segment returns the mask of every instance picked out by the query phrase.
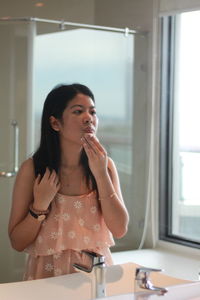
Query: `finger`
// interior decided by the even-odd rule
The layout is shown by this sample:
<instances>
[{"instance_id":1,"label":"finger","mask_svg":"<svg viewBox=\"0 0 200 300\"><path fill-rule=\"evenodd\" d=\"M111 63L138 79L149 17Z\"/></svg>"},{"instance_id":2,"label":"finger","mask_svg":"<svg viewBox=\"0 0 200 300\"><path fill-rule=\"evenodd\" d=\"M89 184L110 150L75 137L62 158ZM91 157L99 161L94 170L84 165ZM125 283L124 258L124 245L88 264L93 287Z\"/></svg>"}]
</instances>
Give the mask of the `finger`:
<instances>
[{"instance_id":1,"label":"finger","mask_svg":"<svg viewBox=\"0 0 200 300\"><path fill-rule=\"evenodd\" d=\"M93 136L93 141L96 145L100 151L106 154L107 154L107 151L106 150L101 144L96 136Z\"/></svg>"},{"instance_id":2,"label":"finger","mask_svg":"<svg viewBox=\"0 0 200 300\"><path fill-rule=\"evenodd\" d=\"M104 156L108 154L107 153L105 149L103 147L98 141L98 140L93 137L87 137L87 143L89 144L96 154L100 154Z\"/></svg>"},{"instance_id":3,"label":"finger","mask_svg":"<svg viewBox=\"0 0 200 300\"><path fill-rule=\"evenodd\" d=\"M49 178L51 173L48 167L47 166L43 177L44 179L48 179Z\"/></svg>"},{"instance_id":4,"label":"finger","mask_svg":"<svg viewBox=\"0 0 200 300\"><path fill-rule=\"evenodd\" d=\"M61 187L61 183L59 181L56 185L57 192Z\"/></svg>"},{"instance_id":5,"label":"finger","mask_svg":"<svg viewBox=\"0 0 200 300\"><path fill-rule=\"evenodd\" d=\"M57 175L58 174L54 171L56 170L52 170L51 174L50 174L49 178L51 181L55 181L55 179Z\"/></svg>"},{"instance_id":6,"label":"finger","mask_svg":"<svg viewBox=\"0 0 200 300\"><path fill-rule=\"evenodd\" d=\"M56 190L57 189L57 185L59 182L59 177L58 177L56 172L55 171L54 169L50 177L50 184L56 186Z\"/></svg>"},{"instance_id":7,"label":"finger","mask_svg":"<svg viewBox=\"0 0 200 300\"><path fill-rule=\"evenodd\" d=\"M39 184L41 179L41 175L39 174L38 174L35 180L35 184L38 185Z\"/></svg>"},{"instance_id":8,"label":"finger","mask_svg":"<svg viewBox=\"0 0 200 300\"><path fill-rule=\"evenodd\" d=\"M59 182L59 177L57 175L54 180L54 184L57 185Z\"/></svg>"},{"instance_id":9,"label":"finger","mask_svg":"<svg viewBox=\"0 0 200 300\"><path fill-rule=\"evenodd\" d=\"M83 147L85 144L85 146L89 151L90 149L92 153L93 150L94 153L98 150L95 146L93 142L88 140L84 138L83 139Z\"/></svg>"},{"instance_id":10,"label":"finger","mask_svg":"<svg viewBox=\"0 0 200 300\"><path fill-rule=\"evenodd\" d=\"M84 142L83 145L85 151L88 157L88 158L92 158L93 155L94 157L95 152L94 151L88 143Z\"/></svg>"},{"instance_id":11,"label":"finger","mask_svg":"<svg viewBox=\"0 0 200 300\"><path fill-rule=\"evenodd\" d=\"M104 148L100 143L98 139L95 135L86 135L85 137L87 141L87 142L91 144L91 143L96 146L96 150L97 149L101 152L105 154L107 154L106 150Z\"/></svg>"}]
</instances>

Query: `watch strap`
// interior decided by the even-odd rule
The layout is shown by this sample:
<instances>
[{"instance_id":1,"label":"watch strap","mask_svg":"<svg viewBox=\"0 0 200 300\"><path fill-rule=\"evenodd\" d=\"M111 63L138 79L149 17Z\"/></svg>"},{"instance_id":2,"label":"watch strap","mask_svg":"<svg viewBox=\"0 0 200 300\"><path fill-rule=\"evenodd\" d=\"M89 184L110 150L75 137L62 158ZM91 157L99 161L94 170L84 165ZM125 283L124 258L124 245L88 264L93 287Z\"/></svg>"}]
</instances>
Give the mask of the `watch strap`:
<instances>
[{"instance_id":1,"label":"watch strap","mask_svg":"<svg viewBox=\"0 0 200 300\"><path fill-rule=\"evenodd\" d=\"M34 214L39 215L47 215L49 213L49 209L41 211L37 210L33 208L33 204L31 203L29 208Z\"/></svg>"},{"instance_id":2,"label":"watch strap","mask_svg":"<svg viewBox=\"0 0 200 300\"><path fill-rule=\"evenodd\" d=\"M29 208L29 212L31 215L33 217L39 221L43 221L46 217L46 214L37 214L30 209Z\"/></svg>"}]
</instances>

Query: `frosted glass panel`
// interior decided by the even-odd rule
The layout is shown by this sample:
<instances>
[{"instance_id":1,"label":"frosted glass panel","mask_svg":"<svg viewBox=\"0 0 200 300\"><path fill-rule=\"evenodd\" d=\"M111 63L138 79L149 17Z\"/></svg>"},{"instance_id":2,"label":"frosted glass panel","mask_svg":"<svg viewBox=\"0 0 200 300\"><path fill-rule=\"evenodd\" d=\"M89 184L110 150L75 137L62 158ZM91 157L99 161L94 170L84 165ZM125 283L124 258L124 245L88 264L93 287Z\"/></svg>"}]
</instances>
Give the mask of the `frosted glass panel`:
<instances>
[{"instance_id":1,"label":"frosted glass panel","mask_svg":"<svg viewBox=\"0 0 200 300\"><path fill-rule=\"evenodd\" d=\"M86 85L93 91L96 100L97 114L99 118L99 125L98 136L106 148L109 154L114 160L118 169L122 186L122 190L127 203L131 201L132 167L132 149L131 128L132 130L133 84L134 54L134 36L130 35L126 36L121 33L102 31L87 29L75 29L71 30L38 35L35 40L34 53L34 98L35 138L35 147L38 143L40 130L40 121L42 106L48 92L55 86L61 83L71 83L78 82Z\"/></svg>"},{"instance_id":2,"label":"frosted glass panel","mask_svg":"<svg viewBox=\"0 0 200 300\"><path fill-rule=\"evenodd\" d=\"M0 152L0 172L13 172L14 168L14 130L11 124L14 120L17 122L19 130L19 166L29 153L29 148L30 142L29 138L31 135L29 128L31 128L29 115L30 93L31 88L30 79L32 73L31 66L32 58L30 54L34 29L34 25L26 22L10 22L2 21L0 24L0 38L1 42L0 51L0 126L0 137L1 141ZM22 281L25 262L25 253L15 251L12 247L7 232L12 199L12 193L15 177L0 177L0 243L1 247L0 254L0 283L18 281Z\"/></svg>"},{"instance_id":3,"label":"frosted glass panel","mask_svg":"<svg viewBox=\"0 0 200 300\"><path fill-rule=\"evenodd\" d=\"M35 42L34 61L35 59L34 86L34 98L36 117L38 118L41 113L41 107L48 92L56 85L60 83L68 83L79 82L88 85L95 94L98 116L103 119L111 120L116 119L121 121L128 118L130 122L130 111L132 99L132 81L133 59L133 36L126 37L120 33L115 33L83 29L77 29L68 31L52 33L37 36Z\"/></svg>"}]
</instances>

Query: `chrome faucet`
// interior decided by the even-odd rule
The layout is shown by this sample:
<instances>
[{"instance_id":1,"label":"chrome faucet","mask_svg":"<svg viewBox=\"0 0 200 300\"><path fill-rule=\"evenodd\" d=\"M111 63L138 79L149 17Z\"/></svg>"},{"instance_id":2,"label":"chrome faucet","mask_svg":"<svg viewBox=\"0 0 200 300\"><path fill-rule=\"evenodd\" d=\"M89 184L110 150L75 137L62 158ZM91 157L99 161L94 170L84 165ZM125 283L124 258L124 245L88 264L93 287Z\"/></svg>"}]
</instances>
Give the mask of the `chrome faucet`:
<instances>
[{"instance_id":1,"label":"chrome faucet","mask_svg":"<svg viewBox=\"0 0 200 300\"><path fill-rule=\"evenodd\" d=\"M152 284L149 277L151 272L160 272L163 270L159 269L157 269L141 267L136 269L135 279L137 284L139 287L139 288L154 292L158 293L160 295L164 295L167 291L167 289L161 287L157 287Z\"/></svg>"},{"instance_id":2,"label":"chrome faucet","mask_svg":"<svg viewBox=\"0 0 200 300\"><path fill-rule=\"evenodd\" d=\"M84 253L90 257L91 259L91 266L88 268L82 265L78 264L73 264L74 267L82 271L89 273L93 271L94 271L94 273L95 281L93 285L92 293L93 298L99 298L104 297L106 296L105 283L105 270L106 272L105 264L105 260L104 256L98 254L94 252L86 251L83 250L82 253Z\"/></svg>"}]
</instances>

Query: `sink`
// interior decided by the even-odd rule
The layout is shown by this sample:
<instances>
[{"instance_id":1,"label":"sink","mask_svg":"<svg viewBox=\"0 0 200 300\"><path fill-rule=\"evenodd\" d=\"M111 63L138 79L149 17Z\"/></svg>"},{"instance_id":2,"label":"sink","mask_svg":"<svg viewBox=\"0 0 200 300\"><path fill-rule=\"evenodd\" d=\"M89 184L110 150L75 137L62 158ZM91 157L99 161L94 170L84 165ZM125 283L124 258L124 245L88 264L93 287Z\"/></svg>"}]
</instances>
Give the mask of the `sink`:
<instances>
[{"instance_id":1,"label":"sink","mask_svg":"<svg viewBox=\"0 0 200 300\"><path fill-rule=\"evenodd\" d=\"M135 300L137 299L133 293L128 293L130 294L118 295L112 296L104 298L98 298L98 300L106 300L104 299L109 300Z\"/></svg>"},{"instance_id":2,"label":"sink","mask_svg":"<svg viewBox=\"0 0 200 300\"><path fill-rule=\"evenodd\" d=\"M168 292L163 296L147 292L130 293L128 294L110 296L105 298L98 298L98 300L163 300L200 300L200 282L195 282L193 283L188 283L184 285L172 286L168 288Z\"/></svg>"},{"instance_id":3,"label":"sink","mask_svg":"<svg viewBox=\"0 0 200 300\"><path fill-rule=\"evenodd\" d=\"M36 300L53 300L57 299L62 300L70 299L87 300L91 299L92 274L80 272L72 274L37 280L11 283L6 283L0 284L0 290L1 300ZM155 300L159 298L161 300L161 296L151 295L142 292L134 294L134 276L136 268L140 266L133 263L125 263L127 264L114 265L107 268L106 275L106 292L109 300L148 299ZM172 299L177 300L192 299L190 298L184 298L191 292L194 298L200 295L200 283L193 283L168 276L164 274L152 274L152 283L158 286L168 287L169 291L165 296L164 300ZM176 294L176 299L171 297ZM181 298L178 296L182 294Z\"/></svg>"},{"instance_id":4,"label":"sink","mask_svg":"<svg viewBox=\"0 0 200 300\"><path fill-rule=\"evenodd\" d=\"M43 299L53 300L57 299L62 300L70 299L87 300L92 298L91 293L92 281L92 273L79 272L72 274L59 276L50 278L28 281L9 283L0 284L0 290L1 300L36 300L45 300ZM106 285L107 295L124 294L130 293L134 291L134 270L138 265L131 263L132 264L127 263L127 264L118 265L114 265L107 268L106 275Z\"/></svg>"}]
</instances>

